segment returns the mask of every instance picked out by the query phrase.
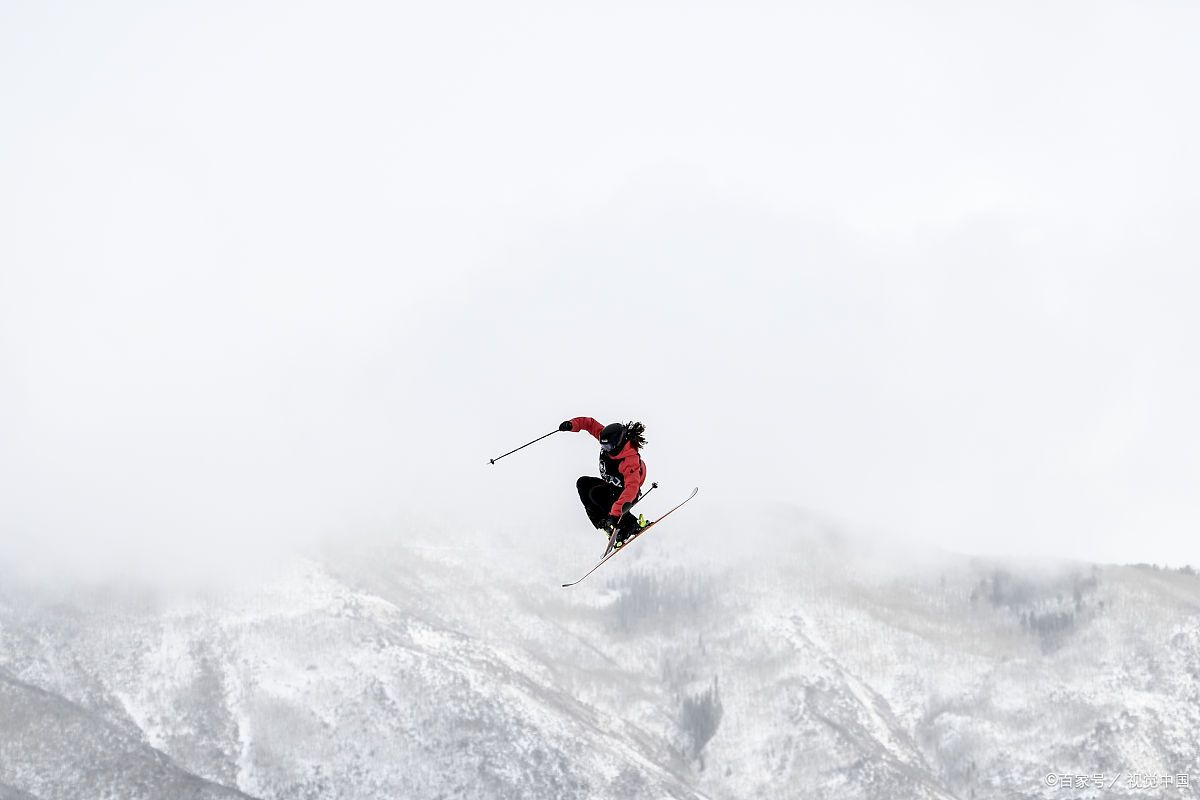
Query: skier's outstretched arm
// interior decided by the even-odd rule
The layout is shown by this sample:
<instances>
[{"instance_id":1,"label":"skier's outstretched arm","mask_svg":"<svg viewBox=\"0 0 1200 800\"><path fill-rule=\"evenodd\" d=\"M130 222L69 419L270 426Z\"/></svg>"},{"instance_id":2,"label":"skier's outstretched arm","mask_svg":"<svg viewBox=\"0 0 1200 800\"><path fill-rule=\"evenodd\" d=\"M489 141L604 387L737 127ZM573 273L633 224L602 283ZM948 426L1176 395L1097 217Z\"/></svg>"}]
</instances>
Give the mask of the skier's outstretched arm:
<instances>
[{"instance_id":1,"label":"skier's outstretched arm","mask_svg":"<svg viewBox=\"0 0 1200 800\"><path fill-rule=\"evenodd\" d=\"M563 422L560 426L560 430L573 432L586 431L598 440L602 431L604 426L594 419L590 417L577 417Z\"/></svg>"}]
</instances>

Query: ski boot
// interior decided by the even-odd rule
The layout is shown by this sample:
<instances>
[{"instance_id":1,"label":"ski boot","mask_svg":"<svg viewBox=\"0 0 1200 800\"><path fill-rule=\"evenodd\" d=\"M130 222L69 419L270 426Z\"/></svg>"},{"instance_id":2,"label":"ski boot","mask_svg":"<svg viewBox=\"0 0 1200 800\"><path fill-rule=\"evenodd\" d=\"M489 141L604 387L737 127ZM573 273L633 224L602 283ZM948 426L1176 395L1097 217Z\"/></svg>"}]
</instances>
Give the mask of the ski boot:
<instances>
[{"instance_id":1,"label":"ski boot","mask_svg":"<svg viewBox=\"0 0 1200 800\"><path fill-rule=\"evenodd\" d=\"M597 524L596 529L602 534L607 544L613 541L615 528L610 518L606 518L606 519Z\"/></svg>"},{"instance_id":2,"label":"ski boot","mask_svg":"<svg viewBox=\"0 0 1200 800\"><path fill-rule=\"evenodd\" d=\"M629 523L623 523L613 540L613 549L618 549L639 533L648 525L648 520L640 513L637 519L629 518Z\"/></svg>"}]
</instances>

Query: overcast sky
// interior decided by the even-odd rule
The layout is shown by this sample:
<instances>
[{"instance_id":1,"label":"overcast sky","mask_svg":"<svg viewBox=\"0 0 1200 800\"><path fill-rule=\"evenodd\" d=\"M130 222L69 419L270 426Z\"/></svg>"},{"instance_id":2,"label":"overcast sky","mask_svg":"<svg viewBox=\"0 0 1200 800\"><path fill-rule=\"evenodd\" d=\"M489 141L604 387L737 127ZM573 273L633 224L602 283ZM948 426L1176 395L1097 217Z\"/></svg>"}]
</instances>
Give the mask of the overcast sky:
<instances>
[{"instance_id":1,"label":"overcast sky","mask_svg":"<svg viewBox=\"0 0 1200 800\"><path fill-rule=\"evenodd\" d=\"M595 469L595 442L563 433L490 467L485 461L578 415L646 423L649 468L665 502L701 485L698 514L783 500L881 537L913 537L963 552L1200 564L1199 159L1200 5L1182 2L889 3L3 3L0 19L0 552L10 564L124 565L150 572L181 561L212 569L236 557L363 526L402 532L416 514L550 544L584 526L573 480Z\"/></svg>"}]
</instances>

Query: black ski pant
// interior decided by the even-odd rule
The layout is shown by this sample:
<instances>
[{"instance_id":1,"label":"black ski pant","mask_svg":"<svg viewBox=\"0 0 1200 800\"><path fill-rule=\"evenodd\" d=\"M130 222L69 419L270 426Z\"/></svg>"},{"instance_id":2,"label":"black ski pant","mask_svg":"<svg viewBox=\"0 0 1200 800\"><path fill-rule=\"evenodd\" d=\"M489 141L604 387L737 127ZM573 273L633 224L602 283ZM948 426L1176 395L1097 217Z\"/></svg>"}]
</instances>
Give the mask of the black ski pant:
<instances>
[{"instance_id":1,"label":"black ski pant","mask_svg":"<svg viewBox=\"0 0 1200 800\"><path fill-rule=\"evenodd\" d=\"M609 516L613 505L622 492L622 488L609 483L598 477L592 476L582 476L577 481L577 488L586 512L594 527L600 528L603 521ZM636 517L629 513L622 521L627 524Z\"/></svg>"}]
</instances>

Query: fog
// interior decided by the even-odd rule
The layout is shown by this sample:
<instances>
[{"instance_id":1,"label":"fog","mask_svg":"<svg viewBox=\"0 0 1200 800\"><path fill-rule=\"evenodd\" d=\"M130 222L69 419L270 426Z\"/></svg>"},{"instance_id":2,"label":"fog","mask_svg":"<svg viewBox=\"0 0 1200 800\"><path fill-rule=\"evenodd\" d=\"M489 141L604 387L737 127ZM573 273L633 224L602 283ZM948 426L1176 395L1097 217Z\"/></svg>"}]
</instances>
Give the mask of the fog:
<instances>
[{"instance_id":1,"label":"fog","mask_svg":"<svg viewBox=\"0 0 1200 800\"><path fill-rule=\"evenodd\" d=\"M591 437L561 433L491 466L486 461L579 415L647 424L649 479L661 482L654 512L699 484L698 517L786 502L884 540L911 539L967 553L1200 564L1200 379L1196 365L1200 111L1194 101L1200 9L1179 3L843 4L442 4L268 3L6 3L0 17L0 557L8 567L52 575L210 576L259 568L298 547L367 530L401 538L421 529L493 531L532 551L587 532L572 483L596 467Z\"/></svg>"}]
</instances>

